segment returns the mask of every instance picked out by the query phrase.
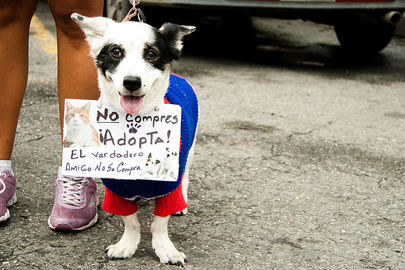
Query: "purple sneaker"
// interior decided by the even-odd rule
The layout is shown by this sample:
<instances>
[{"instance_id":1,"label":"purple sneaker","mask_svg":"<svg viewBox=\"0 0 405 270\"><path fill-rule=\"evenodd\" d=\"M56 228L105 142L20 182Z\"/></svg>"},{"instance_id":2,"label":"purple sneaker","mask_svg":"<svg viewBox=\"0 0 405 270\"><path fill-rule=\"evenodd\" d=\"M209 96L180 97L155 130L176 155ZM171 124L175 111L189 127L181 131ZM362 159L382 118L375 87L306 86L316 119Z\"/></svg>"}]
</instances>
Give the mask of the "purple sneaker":
<instances>
[{"instance_id":1,"label":"purple sneaker","mask_svg":"<svg viewBox=\"0 0 405 270\"><path fill-rule=\"evenodd\" d=\"M51 229L59 231L72 231L83 230L91 226L96 223L98 218L97 209L98 202L97 193L97 188L95 180L89 177L82 178L63 176L57 176L55 180L56 184L55 193L55 200L51 215L48 220L48 224Z\"/></svg>"},{"instance_id":2,"label":"purple sneaker","mask_svg":"<svg viewBox=\"0 0 405 270\"><path fill-rule=\"evenodd\" d=\"M17 200L15 193L16 187L16 181L15 177L12 172L13 171L7 170L0 170L0 222L6 221L10 216L9 209L8 211L7 207L13 205Z\"/></svg>"}]
</instances>

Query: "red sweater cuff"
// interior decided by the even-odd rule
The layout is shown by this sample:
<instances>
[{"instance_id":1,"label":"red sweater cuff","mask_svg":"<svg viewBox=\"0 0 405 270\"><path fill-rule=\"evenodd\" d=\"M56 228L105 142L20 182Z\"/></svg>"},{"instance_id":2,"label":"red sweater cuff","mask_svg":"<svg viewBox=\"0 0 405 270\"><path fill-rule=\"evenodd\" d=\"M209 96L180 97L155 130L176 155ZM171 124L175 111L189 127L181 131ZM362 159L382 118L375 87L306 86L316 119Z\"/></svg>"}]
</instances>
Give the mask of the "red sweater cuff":
<instances>
[{"instance_id":1,"label":"red sweater cuff","mask_svg":"<svg viewBox=\"0 0 405 270\"><path fill-rule=\"evenodd\" d=\"M103 204L102 205L102 209L107 212L117 215L123 216L127 216L135 213L138 209L137 203L135 201L131 201L123 198L110 191L109 189L105 188L105 192Z\"/></svg>"},{"instance_id":2,"label":"red sweater cuff","mask_svg":"<svg viewBox=\"0 0 405 270\"><path fill-rule=\"evenodd\" d=\"M176 190L169 194L155 199L155 207L154 214L158 216L165 217L173 214L180 211L184 210L189 205L185 202L184 197L182 191L182 183L180 183Z\"/></svg>"}]
</instances>

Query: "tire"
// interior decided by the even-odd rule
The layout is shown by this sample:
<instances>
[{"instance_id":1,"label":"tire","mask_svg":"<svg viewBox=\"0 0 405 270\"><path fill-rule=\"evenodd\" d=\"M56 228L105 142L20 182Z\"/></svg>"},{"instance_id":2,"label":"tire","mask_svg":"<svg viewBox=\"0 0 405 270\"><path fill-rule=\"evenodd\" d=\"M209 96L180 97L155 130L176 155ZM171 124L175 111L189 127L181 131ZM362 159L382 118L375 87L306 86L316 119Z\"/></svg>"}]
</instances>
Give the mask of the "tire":
<instances>
[{"instance_id":1,"label":"tire","mask_svg":"<svg viewBox=\"0 0 405 270\"><path fill-rule=\"evenodd\" d=\"M120 22L124 19L128 12L131 7L131 5L128 0L105 0L104 9L104 16L108 18L112 19L118 22Z\"/></svg>"},{"instance_id":2,"label":"tire","mask_svg":"<svg viewBox=\"0 0 405 270\"><path fill-rule=\"evenodd\" d=\"M391 24L377 21L370 21L360 18L354 18L350 20L339 22L334 27L336 35L343 49L351 53L368 54L375 54L381 51L388 45L394 34L396 26Z\"/></svg>"}]
</instances>

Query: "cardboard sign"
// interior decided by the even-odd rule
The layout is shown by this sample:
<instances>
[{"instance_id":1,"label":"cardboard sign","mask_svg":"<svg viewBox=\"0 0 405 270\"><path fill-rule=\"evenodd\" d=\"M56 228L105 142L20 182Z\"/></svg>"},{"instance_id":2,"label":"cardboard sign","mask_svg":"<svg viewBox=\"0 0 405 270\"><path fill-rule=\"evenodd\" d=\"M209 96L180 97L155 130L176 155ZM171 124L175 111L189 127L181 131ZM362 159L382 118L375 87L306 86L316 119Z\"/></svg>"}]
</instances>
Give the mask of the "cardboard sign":
<instances>
[{"instance_id":1,"label":"cardboard sign","mask_svg":"<svg viewBox=\"0 0 405 270\"><path fill-rule=\"evenodd\" d=\"M67 176L94 177L135 180L140 179L145 179L165 181L177 181L179 165L180 137L181 125L181 107L177 105L163 104L159 105L156 110L144 115L138 114L131 115L126 113L122 110L118 110L106 103L101 108L97 108L97 101L89 100L65 99L65 121L63 133L63 142L62 173Z\"/></svg>"}]
</instances>

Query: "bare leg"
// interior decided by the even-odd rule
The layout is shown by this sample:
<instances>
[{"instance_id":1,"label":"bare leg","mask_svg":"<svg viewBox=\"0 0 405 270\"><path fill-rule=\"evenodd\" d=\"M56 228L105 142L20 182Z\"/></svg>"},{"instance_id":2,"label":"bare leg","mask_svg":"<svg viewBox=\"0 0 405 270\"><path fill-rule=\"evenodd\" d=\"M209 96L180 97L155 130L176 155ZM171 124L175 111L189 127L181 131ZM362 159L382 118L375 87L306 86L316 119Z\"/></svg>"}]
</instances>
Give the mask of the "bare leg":
<instances>
[{"instance_id":1,"label":"bare leg","mask_svg":"<svg viewBox=\"0 0 405 270\"><path fill-rule=\"evenodd\" d=\"M96 100L98 96L97 74L95 66L89 55L89 48L82 32L76 24L70 17L72 12L79 12L88 16L102 16L103 0L71 0L67 1L57 0L47 0L55 21L57 33L58 55L58 87L59 101L60 123L61 130L63 130L64 116L64 102L66 98L87 99L92 99ZM87 228L92 225L97 221L97 204L92 202L96 196L96 184L94 179L87 180L83 179L75 179L58 176L56 180L55 194L64 193L69 189L64 188L62 183L72 185L79 185L92 187L81 194L81 202L86 203L86 207L77 207L73 208L65 202L61 200L62 196L56 196L54 205L48 223L52 229L65 231L74 230L81 230ZM91 196L92 200L83 200L87 196Z\"/></svg>"},{"instance_id":2,"label":"bare leg","mask_svg":"<svg viewBox=\"0 0 405 270\"><path fill-rule=\"evenodd\" d=\"M125 225L125 229L120 241L113 245L111 245L107 248L108 254L107 252L109 258L128 258L132 256L136 251L141 238L140 231L140 225L137 218L137 213L127 216L122 216Z\"/></svg>"},{"instance_id":3,"label":"bare leg","mask_svg":"<svg viewBox=\"0 0 405 270\"><path fill-rule=\"evenodd\" d=\"M26 87L28 72L28 47L29 27L31 19L35 11L38 1L8 0L4 1L0 1L0 87L0 125L1 129L0 136L0 160L9 160L11 156L18 119L19 113Z\"/></svg>"},{"instance_id":4,"label":"bare leg","mask_svg":"<svg viewBox=\"0 0 405 270\"><path fill-rule=\"evenodd\" d=\"M103 0L89 0L85 1L79 0L60 1L56 0L49 0L48 2L55 20L57 32L58 50L58 82L59 104L61 129L63 130L64 116L64 101L66 98L89 99L97 99L99 95L97 80L97 72L93 61L89 55L89 48L83 33L74 21L70 17L71 13L76 12L86 16L101 16L103 8Z\"/></svg>"},{"instance_id":5,"label":"bare leg","mask_svg":"<svg viewBox=\"0 0 405 270\"><path fill-rule=\"evenodd\" d=\"M153 221L151 225L152 239L152 246L156 254L159 258L161 263L167 263L179 265L184 265L185 260L186 258L185 254L177 250L172 242L169 237L168 232L168 224L170 216L165 217L155 216Z\"/></svg>"}]
</instances>

